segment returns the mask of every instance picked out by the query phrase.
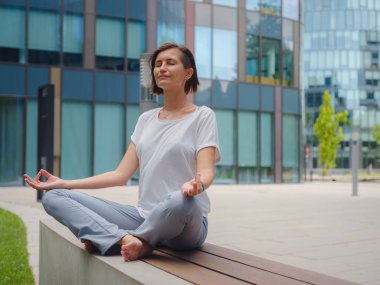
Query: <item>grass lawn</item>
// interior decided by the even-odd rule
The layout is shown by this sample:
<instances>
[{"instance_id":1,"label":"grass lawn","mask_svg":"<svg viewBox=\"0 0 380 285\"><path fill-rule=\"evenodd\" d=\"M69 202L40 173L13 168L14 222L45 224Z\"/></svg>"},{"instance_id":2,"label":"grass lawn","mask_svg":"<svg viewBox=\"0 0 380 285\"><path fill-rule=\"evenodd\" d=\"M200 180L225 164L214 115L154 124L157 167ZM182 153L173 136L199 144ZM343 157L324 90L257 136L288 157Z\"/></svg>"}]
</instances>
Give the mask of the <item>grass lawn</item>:
<instances>
[{"instance_id":1,"label":"grass lawn","mask_svg":"<svg viewBox=\"0 0 380 285\"><path fill-rule=\"evenodd\" d=\"M26 235L26 228L21 219L17 216L10 212L0 209L0 284L29 284L34 284L34 280L32 271L29 265L28 258Z\"/></svg>"}]
</instances>

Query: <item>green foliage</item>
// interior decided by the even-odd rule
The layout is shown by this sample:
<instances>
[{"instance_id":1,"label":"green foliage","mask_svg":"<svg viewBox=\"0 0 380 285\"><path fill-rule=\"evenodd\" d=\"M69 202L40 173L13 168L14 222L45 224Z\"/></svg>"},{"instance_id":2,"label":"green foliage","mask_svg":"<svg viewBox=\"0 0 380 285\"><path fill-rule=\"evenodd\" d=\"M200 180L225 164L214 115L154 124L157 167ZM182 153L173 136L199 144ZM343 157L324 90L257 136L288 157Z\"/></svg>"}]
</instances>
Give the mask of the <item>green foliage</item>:
<instances>
[{"instance_id":1,"label":"green foliage","mask_svg":"<svg viewBox=\"0 0 380 285\"><path fill-rule=\"evenodd\" d=\"M34 280L32 272L28 262L28 254L26 246L27 245L26 238L26 230L24 225L20 218L10 212L0 209L0 280L0 284L34 284Z\"/></svg>"},{"instance_id":2,"label":"green foliage","mask_svg":"<svg viewBox=\"0 0 380 285\"><path fill-rule=\"evenodd\" d=\"M380 124L378 125L376 125L373 130L372 134L374 138L375 138L378 145L380 145Z\"/></svg>"},{"instance_id":3,"label":"green foliage","mask_svg":"<svg viewBox=\"0 0 380 285\"><path fill-rule=\"evenodd\" d=\"M326 175L330 170L336 166L335 162L337 149L340 147L340 141L344 139L343 130L342 132L341 124L347 121L348 111L336 113L334 109L331 105L331 97L328 91L326 90L323 95L323 102L320 108L319 115L313 128L314 132L319 140L319 152L320 162L323 169L322 171L322 175Z\"/></svg>"}]
</instances>

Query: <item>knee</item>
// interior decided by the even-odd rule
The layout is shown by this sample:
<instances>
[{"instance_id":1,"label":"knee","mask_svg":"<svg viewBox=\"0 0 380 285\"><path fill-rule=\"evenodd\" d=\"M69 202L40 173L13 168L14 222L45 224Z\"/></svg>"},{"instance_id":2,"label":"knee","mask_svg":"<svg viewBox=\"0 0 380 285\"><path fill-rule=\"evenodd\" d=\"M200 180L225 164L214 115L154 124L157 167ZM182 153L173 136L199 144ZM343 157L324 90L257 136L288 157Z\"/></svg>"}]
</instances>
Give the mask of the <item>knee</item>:
<instances>
[{"instance_id":1,"label":"knee","mask_svg":"<svg viewBox=\"0 0 380 285\"><path fill-rule=\"evenodd\" d=\"M59 198L65 195L65 191L67 191L68 190L60 189L53 189L55 190L50 190L45 192L43 196L41 201L44 208L46 212L50 213L59 203Z\"/></svg>"},{"instance_id":2,"label":"knee","mask_svg":"<svg viewBox=\"0 0 380 285\"><path fill-rule=\"evenodd\" d=\"M167 201L166 210L170 212L171 214L176 215L187 215L191 214L195 212L201 212L201 207L200 207L198 199L194 197L187 197L183 195L182 191L177 191L170 193Z\"/></svg>"}]
</instances>

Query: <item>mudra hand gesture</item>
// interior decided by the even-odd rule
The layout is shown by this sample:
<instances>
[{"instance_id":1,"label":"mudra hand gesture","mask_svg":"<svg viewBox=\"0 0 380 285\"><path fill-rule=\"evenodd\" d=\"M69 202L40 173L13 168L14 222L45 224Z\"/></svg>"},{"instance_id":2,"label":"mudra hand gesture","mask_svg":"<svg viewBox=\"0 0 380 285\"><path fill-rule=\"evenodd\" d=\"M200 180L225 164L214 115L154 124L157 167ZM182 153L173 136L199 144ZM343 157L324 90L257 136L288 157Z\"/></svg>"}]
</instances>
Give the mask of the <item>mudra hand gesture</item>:
<instances>
[{"instance_id":1,"label":"mudra hand gesture","mask_svg":"<svg viewBox=\"0 0 380 285\"><path fill-rule=\"evenodd\" d=\"M33 180L31 177L26 174L24 174L24 180L33 188L37 190L49 190L53 189L64 188L63 184L64 184L62 179L51 174L47 171L43 169L41 169ZM44 182L39 179L42 177L46 177L48 180Z\"/></svg>"}]
</instances>

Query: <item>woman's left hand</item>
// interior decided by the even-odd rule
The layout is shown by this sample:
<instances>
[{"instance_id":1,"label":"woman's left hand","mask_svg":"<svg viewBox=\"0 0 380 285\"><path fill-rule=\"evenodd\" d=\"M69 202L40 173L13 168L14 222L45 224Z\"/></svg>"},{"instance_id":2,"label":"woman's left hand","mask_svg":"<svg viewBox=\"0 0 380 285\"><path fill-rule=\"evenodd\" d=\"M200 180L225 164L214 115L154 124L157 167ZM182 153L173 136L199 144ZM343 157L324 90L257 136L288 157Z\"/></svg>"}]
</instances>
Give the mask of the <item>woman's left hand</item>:
<instances>
[{"instance_id":1,"label":"woman's left hand","mask_svg":"<svg viewBox=\"0 0 380 285\"><path fill-rule=\"evenodd\" d=\"M184 183L182 186L182 191L185 196L195 196L201 193L202 193L202 184L200 178L201 177L200 173L197 173L193 179Z\"/></svg>"}]
</instances>

